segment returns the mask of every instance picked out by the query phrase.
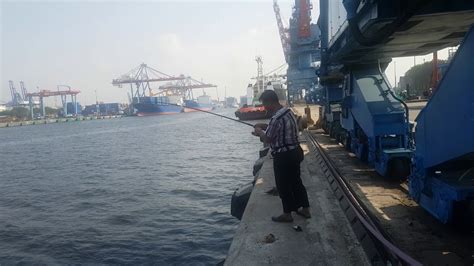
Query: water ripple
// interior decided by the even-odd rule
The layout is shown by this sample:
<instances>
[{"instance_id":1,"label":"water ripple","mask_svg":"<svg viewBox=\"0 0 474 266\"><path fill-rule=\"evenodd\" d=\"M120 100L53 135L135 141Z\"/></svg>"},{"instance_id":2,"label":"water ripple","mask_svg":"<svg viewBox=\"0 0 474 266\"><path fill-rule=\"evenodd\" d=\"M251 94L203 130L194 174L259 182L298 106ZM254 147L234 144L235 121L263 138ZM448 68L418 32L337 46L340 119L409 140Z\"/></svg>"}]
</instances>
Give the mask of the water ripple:
<instances>
[{"instance_id":1,"label":"water ripple","mask_svg":"<svg viewBox=\"0 0 474 266\"><path fill-rule=\"evenodd\" d=\"M45 264L50 265L95 264L206 265L219 263L225 257L238 222L229 213L231 194L237 186L252 180L251 167L260 145L251 135L248 128L229 121L199 113L160 117L130 118L0 129L0 166L0 253L0 265L21 264ZM232 110L226 110L223 114L232 115Z\"/></svg>"}]
</instances>

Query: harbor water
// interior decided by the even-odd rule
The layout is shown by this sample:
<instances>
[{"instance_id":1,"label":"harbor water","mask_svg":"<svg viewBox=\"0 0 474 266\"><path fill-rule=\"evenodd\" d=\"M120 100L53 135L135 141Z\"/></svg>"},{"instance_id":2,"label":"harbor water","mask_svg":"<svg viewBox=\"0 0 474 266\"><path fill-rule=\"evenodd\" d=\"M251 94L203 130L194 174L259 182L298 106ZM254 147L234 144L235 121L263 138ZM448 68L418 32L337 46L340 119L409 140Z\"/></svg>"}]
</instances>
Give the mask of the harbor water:
<instances>
[{"instance_id":1,"label":"harbor water","mask_svg":"<svg viewBox=\"0 0 474 266\"><path fill-rule=\"evenodd\" d=\"M252 136L250 127L203 113L190 113L165 116L135 117L96 121L86 121L0 129L0 264L128 264L179 264L205 265L216 264L224 259L238 223L230 214L230 201L234 188L253 180L251 168L257 156L260 145L257 138ZM232 116L234 110L224 109L218 113Z\"/></svg>"}]
</instances>

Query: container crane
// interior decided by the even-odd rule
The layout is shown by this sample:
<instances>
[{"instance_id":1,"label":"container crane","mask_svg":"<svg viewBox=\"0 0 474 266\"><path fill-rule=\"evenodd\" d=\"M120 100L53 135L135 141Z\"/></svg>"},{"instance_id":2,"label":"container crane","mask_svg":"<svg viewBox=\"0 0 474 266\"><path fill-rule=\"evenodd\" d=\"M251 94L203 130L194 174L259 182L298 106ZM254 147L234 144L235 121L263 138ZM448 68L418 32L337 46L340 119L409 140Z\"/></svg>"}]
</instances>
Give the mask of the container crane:
<instances>
[{"instance_id":1,"label":"container crane","mask_svg":"<svg viewBox=\"0 0 474 266\"><path fill-rule=\"evenodd\" d=\"M25 105L24 99L21 94L22 93L17 92L17 91L12 80L9 81L9 86L11 95L11 99L12 99L10 103L11 106L15 107L23 105Z\"/></svg>"},{"instance_id":2,"label":"container crane","mask_svg":"<svg viewBox=\"0 0 474 266\"><path fill-rule=\"evenodd\" d=\"M130 85L130 97L132 101L130 103L130 110L133 114L133 105L140 103L143 98L146 97L147 91L149 96L153 96L154 94L150 83L156 82L177 81L186 79L184 76L179 76L177 77L166 74L153 68L148 66L144 62L137 67L122 75L118 78L112 80L112 85L119 87L121 87L126 84Z\"/></svg>"},{"instance_id":3,"label":"container crane","mask_svg":"<svg viewBox=\"0 0 474 266\"><path fill-rule=\"evenodd\" d=\"M152 96L159 95L169 95L167 94L176 95L180 95L184 97L184 99L191 100L194 98L193 94L193 90L195 89L214 88L218 86L213 84L203 82L195 79L189 76L181 75L180 76L181 79L174 82L163 85L158 88L158 92L152 94Z\"/></svg>"},{"instance_id":4,"label":"container crane","mask_svg":"<svg viewBox=\"0 0 474 266\"><path fill-rule=\"evenodd\" d=\"M22 97L25 101L27 98L27 93L28 93L23 81L20 81L20 85L22 96Z\"/></svg>"},{"instance_id":5,"label":"container crane","mask_svg":"<svg viewBox=\"0 0 474 266\"><path fill-rule=\"evenodd\" d=\"M146 65L144 62L137 67L122 75L118 78L112 80L112 85L120 87L125 84L130 84L132 98L146 97L146 92L147 90L150 96L152 93L152 89L150 85L151 82L161 82L181 80L186 78L183 76L175 77L164 73ZM135 85L135 91L133 85Z\"/></svg>"}]
</instances>

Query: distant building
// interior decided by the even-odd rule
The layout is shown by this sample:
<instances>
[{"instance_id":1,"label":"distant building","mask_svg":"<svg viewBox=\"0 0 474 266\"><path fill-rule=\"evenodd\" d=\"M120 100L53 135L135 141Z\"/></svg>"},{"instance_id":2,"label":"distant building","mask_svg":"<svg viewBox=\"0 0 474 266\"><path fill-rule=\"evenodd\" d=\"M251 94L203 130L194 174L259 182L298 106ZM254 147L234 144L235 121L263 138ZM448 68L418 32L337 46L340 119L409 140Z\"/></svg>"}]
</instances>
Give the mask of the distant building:
<instances>
[{"instance_id":1,"label":"distant building","mask_svg":"<svg viewBox=\"0 0 474 266\"><path fill-rule=\"evenodd\" d=\"M5 111L7 110L7 106L4 104L0 104L0 112Z\"/></svg>"}]
</instances>

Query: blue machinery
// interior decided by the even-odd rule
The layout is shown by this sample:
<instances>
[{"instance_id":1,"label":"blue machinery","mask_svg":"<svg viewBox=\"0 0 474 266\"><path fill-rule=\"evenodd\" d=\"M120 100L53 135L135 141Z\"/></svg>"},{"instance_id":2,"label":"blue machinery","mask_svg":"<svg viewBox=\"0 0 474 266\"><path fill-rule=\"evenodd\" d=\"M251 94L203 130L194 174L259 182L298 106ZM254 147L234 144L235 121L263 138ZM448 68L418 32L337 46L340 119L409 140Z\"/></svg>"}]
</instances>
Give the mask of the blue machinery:
<instances>
[{"instance_id":1,"label":"blue machinery","mask_svg":"<svg viewBox=\"0 0 474 266\"><path fill-rule=\"evenodd\" d=\"M474 6L474 1L464 0L455 1L443 0L412 0L390 1L375 0L369 1L352 0L336 1L320 0L321 13L318 23L321 30L320 43L321 65L312 69L320 78L312 77L312 81L308 82L307 68L293 66L292 55L310 55L315 59L314 52L319 52L314 45L303 47L294 33L299 20L302 1L295 0L295 7L290 25L290 41L288 80L289 93L292 85L302 80L311 85L305 88L311 94L306 98L311 102L323 105L322 126L332 136L341 142L358 157L374 167L379 174L388 178L409 178L410 195L424 208L444 224L472 214L471 208L474 198ZM392 89L383 72L392 58L426 54L461 43L461 44L447 71L428 103L416 119L417 125L413 136L407 105L393 94ZM334 30L334 9L346 15L346 20Z\"/></svg>"},{"instance_id":2,"label":"blue machinery","mask_svg":"<svg viewBox=\"0 0 474 266\"><path fill-rule=\"evenodd\" d=\"M426 209L437 218L443 222L448 222L454 219L464 219L464 212L474 200L474 74L473 70L474 64L474 24L469 30L434 94L416 119L417 124L415 134L416 146L413 169L409 182L411 195Z\"/></svg>"}]
</instances>

